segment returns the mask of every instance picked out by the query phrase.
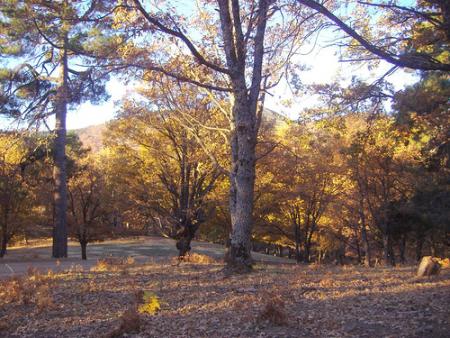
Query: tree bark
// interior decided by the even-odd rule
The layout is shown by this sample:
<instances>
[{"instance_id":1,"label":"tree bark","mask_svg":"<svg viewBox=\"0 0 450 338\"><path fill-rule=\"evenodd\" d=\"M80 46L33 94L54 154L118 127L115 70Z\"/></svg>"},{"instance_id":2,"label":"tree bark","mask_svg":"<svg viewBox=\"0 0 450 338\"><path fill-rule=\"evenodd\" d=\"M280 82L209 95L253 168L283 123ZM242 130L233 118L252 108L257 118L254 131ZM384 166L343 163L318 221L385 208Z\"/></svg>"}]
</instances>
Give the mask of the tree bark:
<instances>
[{"instance_id":1,"label":"tree bark","mask_svg":"<svg viewBox=\"0 0 450 338\"><path fill-rule=\"evenodd\" d=\"M8 239L7 228L7 224L3 224L2 227L1 245L0 250L0 258L4 257L7 252L7 245Z\"/></svg>"},{"instance_id":2,"label":"tree bark","mask_svg":"<svg viewBox=\"0 0 450 338\"><path fill-rule=\"evenodd\" d=\"M1 228L2 231L0 241L1 239L0 254L0 258L4 257L6 255L7 251L7 244L9 240L8 230L9 212L9 208L5 207L3 216L3 220Z\"/></svg>"},{"instance_id":3,"label":"tree bark","mask_svg":"<svg viewBox=\"0 0 450 338\"><path fill-rule=\"evenodd\" d=\"M226 256L226 262L231 267L239 267L245 270L249 270L252 264L251 251L251 235L253 220L255 170L256 158L255 154L256 140L256 133L255 112L251 111L245 90L235 92L235 103L233 107L234 124L233 133L231 137L231 145L232 161L230 173L230 212L232 228L230 239L230 246Z\"/></svg>"},{"instance_id":4,"label":"tree bark","mask_svg":"<svg viewBox=\"0 0 450 338\"><path fill-rule=\"evenodd\" d=\"M306 263L310 263L310 255L311 243L310 241L306 241L305 246L303 261Z\"/></svg>"},{"instance_id":5,"label":"tree bark","mask_svg":"<svg viewBox=\"0 0 450 338\"><path fill-rule=\"evenodd\" d=\"M185 256L191 249L191 241L194 239L196 231L197 231L200 224L199 223L193 224L189 220L188 224L184 225L182 233L181 233L179 238L176 243L176 246L179 251L179 257L181 258Z\"/></svg>"},{"instance_id":6,"label":"tree bark","mask_svg":"<svg viewBox=\"0 0 450 338\"><path fill-rule=\"evenodd\" d=\"M424 240L424 236L423 234L418 232L416 235L416 260L419 261L421 260L422 256L422 252Z\"/></svg>"},{"instance_id":7,"label":"tree bark","mask_svg":"<svg viewBox=\"0 0 450 338\"><path fill-rule=\"evenodd\" d=\"M388 266L394 266L395 264L395 260L392 248L391 237L389 233L384 231L383 236L383 260L385 265Z\"/></svg>"},{"instance_id":8,"label":"tree bark","mask_svg":"<svg viewBox=\"0 0 450 338\"><path fill-rule=\"evenodd\" d=\"M359 216L361 224L361 239L363 247L364 253L364 266L369 267L371 266L371 259L370 246L367 233L366 224L366 219L364 211L364 194L365 192L364 185L360 176L359 165L357 168L357 173L359 193Z\"/></svg>"},{"instance_id":9,"label":"tree bark","mask_svg":"<svg viewBox=\"0 0 450 338\"><path fill-rule=\"evenodd\" d=\"M296 224L294 224L295 242L295 249L296 259L297 263L300 263L302 259L300 249L300 239L298 225Z\"/></svg>"},{"instance_id":10,"label":"tree bark","mask_svg":"<svg viewBox=\"0 0 450 338\"><path fill-rule=\"evenodd\" d=\"M239 266L244 269L250 269L252 264L251 251L251 235L253 219L254 195L255 171L255 154L254 117L246 106L247 105L240 102L235 105L237 121L231 143L232 161L232 167L230 173L230 212L232 228L230 239L230 246L226 258L227 264L233 267Z\"/></svg>"},{"instance_id":11,"label":"tree bark","mask_svg":"<svg viewBox=\"0 0 450 338\"><path fill-rule=\"evenodd\" d=\"M356 249L358 261L359 264L363 263L362 262L362 257L361 253L360 242L358 238L356 238Z\"/></svg>"},{"instance_id":12,"label":"tree bark","mask_svg":"<svg viewBox=\"0 0 450 338\"><path fill-rule=\"evenodd\" d=\"M406 250L406 239L407 235L405 234L403 234L400 240L399 246L400 256L400 260L401 264L405 264L406 262L405 254Z\"/></svg>"},{"instance_id":13,"label":"tree bark","mask_svg":"<svg viewBox=\"0 0 450 338\"><path fill-rule=\"evenodd\" d=\"M230 175L230 212L232 229L230 237L230 246L225 258L229 268L240 270L250 270L252 265L251 250L251 234L253 222L254 193L256 154L255 155L256 142L259 126L258 105L262 104L260 98L264 53L264 40L267 21L267 17L270 1L266 0L260 0L255 18L256 30L253 40L253 59L250 76L246 76L248 58L240 14L239 1L218 0L219 12L226 59L232 90L233 103L231 132L230 141L232 157ZM247 81L251 79L251 84L247 86Z\"/></svg>"},{"instance_id":14,"label":"tree bark","mask_svg":"<svg viewBox=\"0 0 450 338\"><path fill-rule=\"evenodd\" d=\"M55 258L67 257L68 234L67 233L67 181L65 148L66 144L66 123L68 92L68 73L67 42L67 34L64 38L64 47L62 53L62 82L58 93L55 117L55 128L56 136L54 142L54 164L53 177L55 186L54 191L55 218L53 232L53 249L52 256Z\"/></svg>"},{"instance_id":15,"label":"tree bark","mask_svg":"<svg viewBox=\"0 0 450 338\"><path fill-rule=\"evenodd\" d=\"M87 241L83 240L80 241L81 250L82 260L87 260L87 243L88 245Z\"/></svg>"},{"instance_id":16,"label":"tree bark","mask_svg":"<svg viewBox=\"0 0 450 338\"><path fill-rule=\"evenodd\" d=\"M367 232L365 224L364 223L361 229L361 236L364 252L365 253L364 258L364 264L366 267L370 267L371 265L371 260L370 247L368 239Z\"/></svg>"}]
</instances>

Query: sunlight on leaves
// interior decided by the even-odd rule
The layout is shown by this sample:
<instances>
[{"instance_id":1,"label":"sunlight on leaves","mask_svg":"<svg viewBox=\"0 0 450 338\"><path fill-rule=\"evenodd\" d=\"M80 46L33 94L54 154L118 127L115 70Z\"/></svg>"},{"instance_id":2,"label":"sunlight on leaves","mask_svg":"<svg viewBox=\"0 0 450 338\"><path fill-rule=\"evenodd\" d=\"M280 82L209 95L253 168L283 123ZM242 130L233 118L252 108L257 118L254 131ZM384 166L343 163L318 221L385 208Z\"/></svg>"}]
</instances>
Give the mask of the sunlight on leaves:
<instances>
[{"instance_id":1,"label":"sunlight on leaves","mask_svg":"<svg viewBox=\"0 0 450 338\"><path fill-rule=\"evenodd\" d=\"M152 292L148 291L144 291L144 293L142 299L144 303L140 305L139 304L138 311L139 313L144 314L148 314L153 315L157 313L161 308L161 304L159 299L157 295Z\"/></svg>"}]
</instances>

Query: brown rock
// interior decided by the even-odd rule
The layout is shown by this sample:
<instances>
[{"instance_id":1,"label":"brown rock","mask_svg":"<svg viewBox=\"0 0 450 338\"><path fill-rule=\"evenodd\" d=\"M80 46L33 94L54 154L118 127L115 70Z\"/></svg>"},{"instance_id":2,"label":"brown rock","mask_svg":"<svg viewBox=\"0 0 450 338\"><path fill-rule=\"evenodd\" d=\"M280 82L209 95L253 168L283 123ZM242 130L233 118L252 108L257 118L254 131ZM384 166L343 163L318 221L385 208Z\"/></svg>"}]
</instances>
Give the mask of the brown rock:
<instances>
[{"instance_id":1,"label":"brown rock","mask_svg":"<svg viewBox=\"0 0 450 338\"><path fill-rule=\"evenodd\" d=\"M427 256L423 257L419 265L417 272L417 276L419 277L430 276L439 274L441 267L441 266L437 259L431 256Z\"/></svg>"}]
</instances>

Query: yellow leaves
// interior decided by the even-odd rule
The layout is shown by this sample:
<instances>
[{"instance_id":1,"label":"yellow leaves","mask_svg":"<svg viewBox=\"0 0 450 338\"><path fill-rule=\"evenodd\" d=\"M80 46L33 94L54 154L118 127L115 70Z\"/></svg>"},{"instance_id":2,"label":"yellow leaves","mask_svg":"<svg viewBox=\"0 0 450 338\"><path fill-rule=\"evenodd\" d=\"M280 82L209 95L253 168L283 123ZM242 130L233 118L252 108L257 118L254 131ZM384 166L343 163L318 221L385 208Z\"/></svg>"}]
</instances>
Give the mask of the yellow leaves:
<instances>
[{"instance_id":1,"label":"yellow leaves","mask_svg":"<svg viewBox=\"0 0 450 338\"><path fill-rule=\"evenodd\" d=\"M449 63L450 61L450 51L446 50L445 50L436 57L435 58L440 62L445 63Z\"/></svg>"},{"instance_id":2,"label":"yellow leaves","mask_svg":"<svg viewBox=\"0 0 450 338\"><path fill-rule=\"evenodd\" d=\"M136 11L131 11L124 6L120 6L123 5L123 1L119 1L118 5L116 9L113 14L113 23L112 27L115 29L119 29L128 26L137 20L138 14Z\"/></svg>"},{"instance_id":3,"label":"yellow leaves","mask_svg":"<svg viewBox=\"0 0 450 338\"><path fill-rule=\"evenodd\" d=\"M139 305L138 308L138 312L142 314L148 314L153 315L157 313L161 308L161 304L159 299L157 295L152 292L148 291L144 291L143 294L142 298L143 304Z\"/></svg>"},{"instance_id":4,"label":"yellow leaves","mask_svg":"<svg viewBox=\"0 0 450 338\"><path fill-rule=\"evenodd\" d=\"M129 58L135 56L138 51L138 50L134 43L132 42L128 42L122 46L118 48L118 52L124 59ZM148 73L149 72L145 73L145 80L148 80Z\"/></svg>"},{"instance_id":5,"label":"yellow leaves","mask_svg":"<svg viewBox=\"0 0 450 338\"><path fill-rule=\"evenodd\" d=\"M0 158L3 163L10 165L17 165L21 163L23 159L26 154L26 146L24 142L19 138L14 135L10 135L6 134L0 136Z\"/></svg>"}]
</instances>

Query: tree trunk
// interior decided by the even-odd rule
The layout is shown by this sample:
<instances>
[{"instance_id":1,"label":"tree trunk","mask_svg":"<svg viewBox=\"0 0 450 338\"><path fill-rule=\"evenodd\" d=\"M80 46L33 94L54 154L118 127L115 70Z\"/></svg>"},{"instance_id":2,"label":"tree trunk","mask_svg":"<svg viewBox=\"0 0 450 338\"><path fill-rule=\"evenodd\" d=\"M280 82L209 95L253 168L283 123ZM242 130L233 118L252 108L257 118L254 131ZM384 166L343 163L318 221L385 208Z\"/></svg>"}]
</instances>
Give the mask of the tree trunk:
<instances>
[{"instance_id":1,"label":"tree trunk","mask_svg":"<svg viewBox=\"0 0 450 338\"><path fill-rule=\"evenodd\" d=\"M200 224L199 223L195 224L193 224L189 221L184 227L183 231L180 236L176 243L176 246L179 251L179 256L180 258L186 256L187 253L191 250L191 246L190 245Z\"/></svg>"},{"instance_id":2,"label":"tree trunk","mask_svg":"<svg viewBox=\"0 0 450 338\"><path fill-rule=\"evenodd\" d=\"M230 212L232 229L230 239L230 246L226 256L226 260L228 267L240 270L250 270L252 265L251 250L251 235L253 219L255 170L256 155L255 157L256 135L255 114L251 113L247 100L245 90L235 93L236 101L233 108L234 124L233 133L231 137L231 143L232 163L230 173Z\"/></svg>"},{"instance_id":3,"label":"tree trunk","mask_svg":"<svg viewBox=\"0 0 450 338\"><path fill-rule=\"evenodd\" d=\"M390 235L388 232L384 232L383 235L383 260L385 265L388 266L394 266L395 264L395 259L393 253L391 239Z\"/></svg>"},{"instance_id":4,"label":"tree trunk","mask_svg":"<svg viewBox=\"0 0 450 338\"><path fill-rule=\"evenodd\" d=\"M406 262L405 254L406 250L406 234L403 234L400 240L399 248L400 254L400 260L401 264L405 264Z\"/></svg>"},{"instance_id":5,"label":"tree trunk","mask_svg":"<svg viewBox=\"0 0 450 338\"><path fill-rule=\"evenodd\" d=\"M395 266L396 265L395 254L394 250L393 245L392 237L390 235L389 237L388 248L390 263L391 266Z\"/></svg>"},{"instance_id":6,"label":"tree trunk","mask_svg":"<svg viewBox=\"0 0 450 338\"><path fill-rule=\"evenodd\" d=\"M295 249L296 259L297 263L300 263L302 259L300 249L300 239L298 225L296 224L294 224L295 238Z\"/></svg>"},{"instance_id":7,"label":"tree trunk","mask_svg":"<svg viewBox=\"0 0 450 338\"><path fill-rule=\"evenodd\" d=\"M360 188L359 205L359 216L361 224L361 239L365 255L364 258L364 266L369 267L371 266L371 258L370 247L368 239L366 224L366 219L364 211L363 187L363 186L362 182L358 179L359 190Z\"/></svg>"},{"instance_id":8,"label":"tree trunk","mask_svg":"<svg viewBox=\"0 0 450 338\"><path fill-rule=\"evenodd\" d=\"M80 240L81 251L82 259L83 260L87 260L87 244L88 244L86 240Z\"/></svg>"},{"instance_id":9,"label":"tree trunk","mask_svg":"<svg viewBox=\"0 0 450 338\"><path fill-rule=\"evenodd\" d=\"M362 256L361 252L360 241L358 236L358 232L359 231L355 230L355 238L356 250L358 262L358 264L361 264L362 262Z\"/></svg>"},{"instance_id":10,"label":"tree trunk","mask_svg":"<svg viewBox=\"0 0 450 338\"><path fill-rule=\"evenodd\" d=\"M364 264L366 267L370 267L371 265L371 260L370 247L368 239L367 232L365 225L363 225L361 229L361 237L363 246L364 254L365 252L364 259Z\"/></svg>"},{"instance_id":11,"label":"tree trunk","mask_svg":"<svg viewBox=\"0 0 450 338\"><path fill-rule=\"evenodd\" d=\"M0 254L0 258L4 257L6 255L7 251L7 244L9 239L8 232L8 216L9 212L7 207L5 211L4 209L4 218L3 223L1 227L1 232L2 230L0 241L1 239Z\"/></svg>"},{"instance_id":12,"label":"tree trunk","mask_svg":"<svg viewBox=\"0 0 450 338\"><path fill-rule=\"evenodd\" d=\"M417 231L416 238L416 260L419 261L421 260L422 256L422 252L424 240L424 236L422 233L418 232Z\"/></svg>"},{"instance_id":13,"label":"tree trunk","mask_svg":"<svg viewBox=\"0 0 450 338\"><path fill-rule=\"evenodd\" d=\"M7 243L8 241L7 228L6 224L3 224L2 227L1 245L0 250L0 258L4 257L7 252Z\"/></svg>"},{"instance_id":14,"label":"tree trunk","mask_svg":"<svg viewBox=\"0 0 450 338\"><path fill-rule=\"evenodd\" d=\"M68 243L67 234L67 189L66 156L65 152L66 140L66 123L68 92L68 70L67 49L64 48L62 54L62 83L59 89L55 114L55 128L56 136L54 142L54 164L53 177L55 186L54 191L55 218L53 232L53 251L52 256L55 258L67 257L67 247ZM65 47L67 43L67 34L64 38Z\"/></svg>"},{"instance_id":15,"label":"tree trunk","mask_svg":"<svg viewBox=\"0 0 450 338\"><path fill-rule=\"evenodd\" d=\"M309 263L310 261L310 253L311 243L310 241L306 241L304 249L304 255L303 260L305 263Z\"/></svg>"}]
</instances>

